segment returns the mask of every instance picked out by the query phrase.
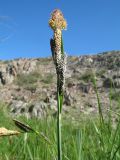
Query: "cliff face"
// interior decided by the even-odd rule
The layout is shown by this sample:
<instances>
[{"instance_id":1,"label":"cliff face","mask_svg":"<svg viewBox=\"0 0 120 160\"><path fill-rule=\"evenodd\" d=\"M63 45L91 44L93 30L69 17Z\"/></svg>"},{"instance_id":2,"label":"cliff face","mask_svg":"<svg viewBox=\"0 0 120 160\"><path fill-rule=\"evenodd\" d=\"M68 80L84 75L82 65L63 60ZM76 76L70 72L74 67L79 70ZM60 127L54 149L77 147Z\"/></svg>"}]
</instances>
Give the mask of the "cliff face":
<instances>
[{"instance_id":1,"label":"cliff face","mask_svg":"<svg viewBox=\"0 0 120 160\"><path fill-rule=\"evenodd\" d=\"M106 112L109 107L111 102L109 96L112 100L112 105L114 109L118 107L117 103L120 96L120 51L113 51L111 52L107 52L95 55L72 57L73 56L68 57L67 63L66 81L65 94L63 112L70 115L74 116L79 116L80 113L87 114L94 114L98 111L97 107L97 103L96 92L95 88L97 88L101 102L103 112ZM18 59L10 61L0 61L0 101L7 103L11 113L14 116L18 116L22 114L26 115L28 117L36 117L40 118L48 114L54 114L56 111L56 77L55 70L53 62L51 58L39 58L37 59ZM96 82L96 87L95 87L93 83L94 79Z\"/></svg>"}]
</instances>

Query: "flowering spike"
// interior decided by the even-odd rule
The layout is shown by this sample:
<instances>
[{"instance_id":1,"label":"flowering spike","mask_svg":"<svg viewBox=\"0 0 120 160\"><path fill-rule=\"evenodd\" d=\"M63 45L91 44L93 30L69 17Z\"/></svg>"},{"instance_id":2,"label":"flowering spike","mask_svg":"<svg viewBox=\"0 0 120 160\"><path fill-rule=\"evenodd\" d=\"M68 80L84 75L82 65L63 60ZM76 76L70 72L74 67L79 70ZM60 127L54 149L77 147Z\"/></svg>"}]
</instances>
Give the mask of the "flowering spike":
<instances>
[{"instance_id":1,"label":"flowering spike","mask_svg":"<svg viewBox=\"0 0 120 160\"><path fill-rule=\"evenodd\" d=\"M66 29L67 25L66 21L63 16L62 12L58 9L55 9L51 15L51 19L49 20L49 24L52 29L55 30L56 28L62 30L62 29Z\"/></svg>"}]
</instances>

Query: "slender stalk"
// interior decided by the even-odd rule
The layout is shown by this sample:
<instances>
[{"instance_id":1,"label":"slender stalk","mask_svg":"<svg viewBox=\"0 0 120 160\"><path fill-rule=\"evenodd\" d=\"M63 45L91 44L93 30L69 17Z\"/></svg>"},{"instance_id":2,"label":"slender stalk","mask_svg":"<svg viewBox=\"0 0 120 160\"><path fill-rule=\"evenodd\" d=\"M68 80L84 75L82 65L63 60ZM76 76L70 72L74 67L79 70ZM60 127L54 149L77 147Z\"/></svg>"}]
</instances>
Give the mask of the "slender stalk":
<instances>
[{"instance_id":1,"label":"slender stalk","mask_svg":"<svg viewBox=\"0 0 120 160\"><path fill-rule=\"evenodd\" d=\"M57 142L58 154L58 160L62 160L62 149L61 138L62 140L61 135L62 135L61 132L61 122L62 124L61 119L61 110L62 104L61 95L59 93L59 88L57 88L57 104L58 108L57 121L57 138L58 144ZM59 75L57 78L57 82L59 85Z\"/></svg>"},{"instance_id":2,"label":"slender stalk","mask_svg":"<svg viewBox=\"0 0 120 160\"><path fill-rule=\"evenodd\" d=\"M57 128L58 132L57 130L58 134L57 133L58 140L58 160L62 160L62 148L61 141L62 143L61 138L61 114L58 115L57 125L58 129Z\"/></svg>"}]
</instances>

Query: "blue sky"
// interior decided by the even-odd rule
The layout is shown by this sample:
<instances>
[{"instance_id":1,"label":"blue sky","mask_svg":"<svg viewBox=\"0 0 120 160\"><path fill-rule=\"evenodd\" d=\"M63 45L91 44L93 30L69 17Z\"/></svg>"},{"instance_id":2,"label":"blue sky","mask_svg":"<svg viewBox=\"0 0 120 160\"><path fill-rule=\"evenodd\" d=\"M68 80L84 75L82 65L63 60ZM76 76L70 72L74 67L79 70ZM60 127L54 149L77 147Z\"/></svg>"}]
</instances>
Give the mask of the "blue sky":
<instances>
[{"instance_id":1,"label":"blue sky","mask_svg":"<svg viewBox=\"0 0 120 160\"><path fill-rule=\"evenodd\" d=\"M120 0L0 0L0 59L11 59L21 57L44 57L51 56L50 48L49 44L49 40L53 35L53 31L48 27L48 22L51 12L56 8L61 9L68 23L68 27L66 31L63 31L65 50L67 54L72 55L90 54L113 50L120 50Z\"/></svg>"}]
</instances>

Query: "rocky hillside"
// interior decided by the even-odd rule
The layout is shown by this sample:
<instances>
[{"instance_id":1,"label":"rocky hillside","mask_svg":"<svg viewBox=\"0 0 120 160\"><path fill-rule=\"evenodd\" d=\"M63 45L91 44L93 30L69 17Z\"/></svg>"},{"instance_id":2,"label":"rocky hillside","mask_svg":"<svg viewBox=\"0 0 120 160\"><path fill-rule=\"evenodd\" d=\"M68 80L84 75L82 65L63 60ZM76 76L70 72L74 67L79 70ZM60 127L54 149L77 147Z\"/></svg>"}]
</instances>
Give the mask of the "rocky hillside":
<instances>
[{"instance_id":1,"label":"rocky hillside","mask_svg":"<svg viewBox=\"0 0 120 160\"><path fill-rule=\"evenodd\" d=\"M69 56L67 60L66 83L65 90L65 94L63 112L74 119L74 117L80 118L79 117L81 113L88 115L97 114L98 110L98 106L96 94L96 89L99 95L101 106L105 113L111 105L114 109L119 108L118 102L120 98L120 51L112 51L110 52L105 52L97 55L79 56L77 57ZM0 61L0 101L7 104L11 114L14 116L24 115L28 117L36 117L40 118L46 115L51 114L55 115L56 111L56 77L55 70L52 58L38 58L36 59L17 59L9 61Z\"/></svg>"}]
</instances>

